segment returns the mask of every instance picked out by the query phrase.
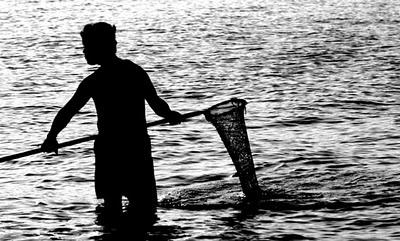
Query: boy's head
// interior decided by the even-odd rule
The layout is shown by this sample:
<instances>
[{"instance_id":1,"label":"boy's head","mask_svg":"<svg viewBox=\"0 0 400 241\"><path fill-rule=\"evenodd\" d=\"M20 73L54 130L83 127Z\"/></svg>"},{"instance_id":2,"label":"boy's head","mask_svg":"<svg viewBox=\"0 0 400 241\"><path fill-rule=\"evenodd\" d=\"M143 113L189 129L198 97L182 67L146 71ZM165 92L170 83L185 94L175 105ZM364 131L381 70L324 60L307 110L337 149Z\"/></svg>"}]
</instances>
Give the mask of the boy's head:
<instances>
[{"instance_id":1,"label":"boy's head","mask_svg":"<svg viewBox=\"0 0 400 241\"><path fill-rule=\"evenodd\" d=\"M116 27L107 23L103 22L97 22L99 23L89 24L85 25L83 30L80 33L84 47L84 53L88 64L100 64L105 62L109 58L113 57L116 52L116 46L117 44L115 36L116 31Z\"/></svg>"}]
</instances>

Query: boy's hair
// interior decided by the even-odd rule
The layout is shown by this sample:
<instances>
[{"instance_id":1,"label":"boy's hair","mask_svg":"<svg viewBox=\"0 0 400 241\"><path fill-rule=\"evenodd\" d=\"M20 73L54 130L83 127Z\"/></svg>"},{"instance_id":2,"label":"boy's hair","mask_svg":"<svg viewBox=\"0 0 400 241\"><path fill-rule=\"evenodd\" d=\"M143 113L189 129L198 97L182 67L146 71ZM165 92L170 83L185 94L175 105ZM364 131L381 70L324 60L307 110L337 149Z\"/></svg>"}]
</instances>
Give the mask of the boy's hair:
<instances>
[{"instance_id":1,"label":"boy's hair","mask_svg":"<svg viewBox=\"0 0 400 241\"><path fill-rule=\"evenodd\" d=\"M113 47L115 48L117 42L116 41L116 27L107 23L103 22L98 22L96 23L88 24L84 26L83 30L80 33L81 36L84 43L99 45L105 47Z\"/></svg>"}]
</instances>

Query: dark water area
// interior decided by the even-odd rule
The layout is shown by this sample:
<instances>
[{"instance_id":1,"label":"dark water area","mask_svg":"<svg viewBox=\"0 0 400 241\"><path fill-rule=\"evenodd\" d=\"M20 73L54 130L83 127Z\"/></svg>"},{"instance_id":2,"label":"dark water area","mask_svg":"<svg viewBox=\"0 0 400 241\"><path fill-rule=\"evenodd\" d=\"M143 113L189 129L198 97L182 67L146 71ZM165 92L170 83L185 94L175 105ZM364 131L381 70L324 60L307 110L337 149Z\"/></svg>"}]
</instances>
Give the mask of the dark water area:
<instances>
[{"instance_id":1,"label":"dark water area","mask_svg":"<svg viewBox=\"0 0 400 241\"><path fill-rule=\"evenodd\" d=\"M106 21L117 25L118 54L137 63L147 70L159 93L175 109L183 113L203 109L232 97L242 98L248 101L245 117L257 175L261 188L270 195L256 204L247 202L241 190L235 169L215 129L201 116L177 126L157 126L150 129L160 206L158 213L159 219L142 240L400 240L400 158L400 66L400 2L359 0L249 1L226 0L220 1L85 1L79 0L57 1L8 1L0 3L0 117L0 157L38 147L44 138L57 111L70 97L81 79L93 71L93 67L88 67L83 57L79 31L88 22ZM99 224L93 180L94 160L91 142L62 149L59 155L41 154L0 164L0 240L115 240L119 234ZM60 142L96 133L96 113L90 101L59 136ZM155 114L148 108L148 121L157 120ZM136 226L132 223L132 236Z\"/></svg>"}]
</instances>

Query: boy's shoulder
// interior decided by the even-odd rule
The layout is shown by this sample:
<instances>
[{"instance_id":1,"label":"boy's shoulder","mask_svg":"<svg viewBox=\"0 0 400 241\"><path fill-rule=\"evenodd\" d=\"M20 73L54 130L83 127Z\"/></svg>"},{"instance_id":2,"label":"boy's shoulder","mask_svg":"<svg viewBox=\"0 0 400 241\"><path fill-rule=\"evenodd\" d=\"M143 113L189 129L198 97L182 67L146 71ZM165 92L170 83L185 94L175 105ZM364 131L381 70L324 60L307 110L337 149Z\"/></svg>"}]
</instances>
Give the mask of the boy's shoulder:
<instances>
[{"instance_id":1,"label":"boy's shoulder","mask_svg":"<svg viewBox=\"0 0 400 241\"><path fill-rule=\"evenodd\" d=\"M140 76L146 75L146 71L140 66L132 61L128 59L121 59L119 65L119 67L117 67L118 71L122 71L127 73L131 73L135 75ZM81 85L89 86L97 82L101 79L104 78L104 72L105 70L101 67L97 69L82 80Z\"/></svg>"},{"instance_id":2,"label":"boy's shoulder","mask_svg":"<svg viewBox=\"0 0 400 241\"><path fill-rule=\"evenodd\" d=\"M132 70L139 71L144 71L144 69L140 66L132 61L128 59L123 59L122 58L121 63L128 68L131 68Z\"/></svg>"},{"instance_id":3,"label":"boy's shoulder","mask_svg":"<svg viewBox=\"0 0 400 241\"><path fill-rule=\"evenodd\" d=\"M99 77L100 73L100 68L99 68L93 72L86 77L85 77L81 83L89 83L93 81Z\"/></svg>"}]
</instances>

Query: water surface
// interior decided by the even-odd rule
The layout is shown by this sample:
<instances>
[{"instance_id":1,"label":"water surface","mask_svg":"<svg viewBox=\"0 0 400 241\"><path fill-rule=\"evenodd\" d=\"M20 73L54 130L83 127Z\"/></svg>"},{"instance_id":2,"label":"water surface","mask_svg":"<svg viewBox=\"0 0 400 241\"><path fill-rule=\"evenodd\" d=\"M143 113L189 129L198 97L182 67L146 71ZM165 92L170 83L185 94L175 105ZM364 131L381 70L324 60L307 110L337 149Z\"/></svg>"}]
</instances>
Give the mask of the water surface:
<instances>
[{"instance_id":1,"label":"water surface","mask_svg":"<svg viewBox=\"0 0 400 241\"><path fill-rule=\"evenodd\" d=\"M400 122L400 66L400 3L393 1L347 0L265 1L261 0L183 1L85 1L79 0L43 1L0 2L0 21L2 28L0 39L0 156L35 148L44 138L57 111L70 97L80 81L95 68L87 66L82 54L79 32L87 22L107 21L117 26L118 54L139 64L147 70L161 96L175 109L183 113L202 109L232 97L245 98L248 102L246 118L257 174L262 188L278 195L259 204L258 208L240 205L242 197L233 165L215 130L202 116L176 127L161 126L150 129L160 199L172 201L159 208L159 220L148 234L147 240L400 240L400 213L399 172L400 136L398 130ZM58 156L42 154L0 164L0 236L2 240L112 240L112 234L97 223L96 207L98 203L94 196L92 142L63 149ZM59 142L95 133L96 112L90 101L60 135ZM149 108L148 121L158 119Z\"/></svg>"}]
</instances>

